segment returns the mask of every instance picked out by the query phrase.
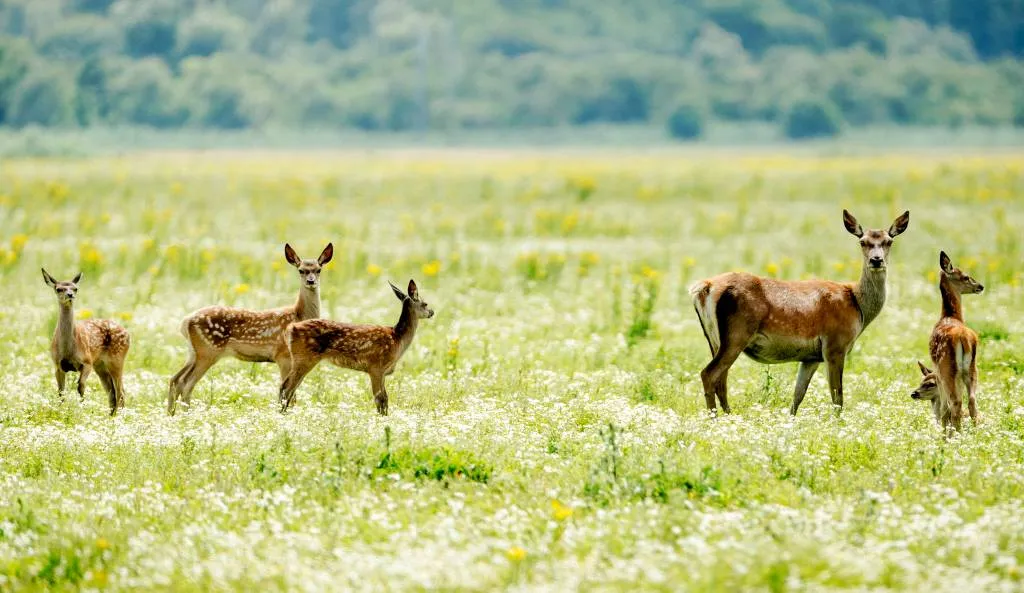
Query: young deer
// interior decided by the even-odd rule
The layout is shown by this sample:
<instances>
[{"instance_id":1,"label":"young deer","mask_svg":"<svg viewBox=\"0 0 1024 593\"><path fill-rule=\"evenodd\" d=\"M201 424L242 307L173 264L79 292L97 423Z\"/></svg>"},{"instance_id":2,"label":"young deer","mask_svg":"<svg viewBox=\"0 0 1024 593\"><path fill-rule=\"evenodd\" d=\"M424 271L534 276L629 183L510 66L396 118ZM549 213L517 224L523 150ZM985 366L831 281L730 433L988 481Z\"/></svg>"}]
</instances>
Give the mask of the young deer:
<instances>
[{"instance_id":1,"label":"young deer","mask_svg":"<svg viewBox=\"0 0 1024 593\"><path fill-rule=\"evenodd\" d=\"M863 267L859 283L842 283L822 280L786 281L759 277L745 273L728 273L698 282L689 290L713 358L701 373L707 408L714 412L716 395L725 413L730 411L727 396L727 373L741 352L763 364L800 362L790 414L796 414L813 375L821 362L826 362L833 404L841 408L843 404L843 373L846 356L861 333L881 311L886 297L886 269L893 239L908 229L909 211L899 216L888 230L864 230L853 216L844 209L843 219L846 229L859 239L863 257Z\"/></svg>"},{"instance_id":2,"label":"young deer","mask_svg":"<svg viewBox=\"0 0 1024 593\"><path fill-rule=\"evenodd\" d=\"M962 408L962 387L968 398L969 415L974 422L978 422L976 399L977 378L976 359L978 343L978 335L965 325L961 300L962 294L977 294L983 292L984 286L954 266L945 252L940 252L941 275L939 285L942 302L942 315L934 327L929 344L930 356L937 371L933 371L918 362L923 378L920 386L910 395L914 399L931 401L936 418L945 429L951 423L956 430L961 430Z\"/></svg>"},{"instance_id":3,"label":"young deer","mask_svg":"<svg viewBox=\"0 0 1024 593\"><path fill-rule=\"evenodd\" d=\"M284 249L286 260L299 271L300 287L297 302L292 306L260 311L220 306L206 307L191 314L182 321L180 330L190 343L189 361L170 380L167 402L168 413L174 414L177 400L181 399L185 406L189 406L192 391L199 380L221 357L230 356L249 362L274 362L278 364L282 379L288 375L290 358L281 337L283 331L290 323L320 317L319 281L322 268L333 258L333 245L329 243L316 260L300 259L292 247L286 244Z\"/></svg>"},{"instance_id":4,"label":"young deer","mask_svg":"<svg viewBox=\"0 0 1024 593\"><path fill-rule=\"evenodd\" d=\"M294 323L285 330L284 340L291 355L291 370L280 386L281 412L286 411L293 401L295 391L306 375L324 358L340 367L366 372L370 375L371 387L378 413L386 416L388 412L388 396L384 384L384 377L393 373L397 363L415 336L419 319L432 317L435 313L426 302L420 300L415 282L410 279L407 294L388 282L397 298L403 303L401 314L396 326L361 325L318 319Z\"/></svg>"},{"instance_id":5,"label":"young deer","mask_svg":"<svg viewBox=\"0 0 1024 593\"><path fill-rule=\"evenodd\" d=\"M118 408L124 408L124 393L122 379L124 361L130 346L130 336L125 328L110 320L91 319L75 322L73 307L82 273L78 273L71 281L57 281L42 268L43 281L55 290L59 307L59 318L51 345L51 356L54 363L59 397L63 397L66 372L79 372L77 391L84 401L86 379L94 368L108 394L111 415L116 414Z\"/></svg>"}]
</instances>

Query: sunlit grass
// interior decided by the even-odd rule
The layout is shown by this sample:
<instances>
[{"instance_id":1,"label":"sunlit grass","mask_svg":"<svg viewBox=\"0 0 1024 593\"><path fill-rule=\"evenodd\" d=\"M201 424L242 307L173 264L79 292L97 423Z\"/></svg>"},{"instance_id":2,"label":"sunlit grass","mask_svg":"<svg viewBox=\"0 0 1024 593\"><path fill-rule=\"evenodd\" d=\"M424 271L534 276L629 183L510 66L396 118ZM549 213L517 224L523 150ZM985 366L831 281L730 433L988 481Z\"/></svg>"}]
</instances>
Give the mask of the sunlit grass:
<instances>
[{"instance_id":1,"label":"sunlit grass","mask_svg":"<svg viewBox=\"0 0 1024 593\"><path fill-rule=\"evenodd\" d=\"M7 160L0 163L0 445L0 588L149 590L544 589L1011 591L1024 586L1024 394L1024 302L1024 157L1019 155L834 157L740 154L696 158L670 154L416 153L161 154L87 160ZM795 367L764 367L743 359L730 372L732 417L708 418L698 376L709 355L686 290L694 280L731 269L785 278L856 279L860 250L841 225L841 208L850 209L865 226L881 227L909 208L911 227L894 245L887 306L856 344L846 372L846 411L833 415L820 372L795 420L787 415ZM386 282L413 279L438 315L420 323L416 338L389 382L391 417L375 415L366 376L321 365L305 379L292 414L276 413L276 367L223 361L195 389L193 410L169 419L162 410L167 381L186 359L179 319L200 306L218 303L261 308L293 303L298 283L281 250L287 240L306 258L333 240L336 255L322 275L323 316L355 322L395 323L400 309ZM944 440L929 408L909 399L939 306L935 276L940 248L986 286L985 294L964 298L967 320L981 335L979 404L984 422ZM95 378L84 402L58 400L48 350L58 308L38 272L41 265L62 280L82 270L78 317L114 317L134 338L125 373L128 408L111 420Z\"/></svg>"}]
</instances>

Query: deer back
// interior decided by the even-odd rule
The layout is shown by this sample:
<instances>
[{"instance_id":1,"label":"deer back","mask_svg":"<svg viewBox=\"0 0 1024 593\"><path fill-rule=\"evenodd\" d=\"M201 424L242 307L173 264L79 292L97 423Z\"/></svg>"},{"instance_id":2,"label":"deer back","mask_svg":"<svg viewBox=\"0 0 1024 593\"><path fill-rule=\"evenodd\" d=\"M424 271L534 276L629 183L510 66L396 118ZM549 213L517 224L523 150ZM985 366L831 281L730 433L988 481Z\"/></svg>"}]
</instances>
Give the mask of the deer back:
<instances>
[{"instance_id":1,"label":"deer back","mask_svg":"<svg viewBox=\"0 0 1024 593\"><path fill-rule=\"evenodd\" d=\"M394 366L401 354L399 341L396 336L394 328L386 326L351 324L322 319L312 319L292 324L284 336L294 361L306 361L313 363L325 359L338 366L361 371L386 370Z\"/></svg>"},{"instance_id":2,"label":"deer back","mask_svg":"<svg viewBox=\"0 0 1024 593\"><path fill-rule=\"evenodd\" d=\"M290 307L259 311L223 306L213 306L201 309L188 316L183 324L183 330L194 345L215 350L237 350L240 355L265 357L269 360L280 341L282 333L289 324L297 320L296 308Z\"/></svg>"}]
</instances>

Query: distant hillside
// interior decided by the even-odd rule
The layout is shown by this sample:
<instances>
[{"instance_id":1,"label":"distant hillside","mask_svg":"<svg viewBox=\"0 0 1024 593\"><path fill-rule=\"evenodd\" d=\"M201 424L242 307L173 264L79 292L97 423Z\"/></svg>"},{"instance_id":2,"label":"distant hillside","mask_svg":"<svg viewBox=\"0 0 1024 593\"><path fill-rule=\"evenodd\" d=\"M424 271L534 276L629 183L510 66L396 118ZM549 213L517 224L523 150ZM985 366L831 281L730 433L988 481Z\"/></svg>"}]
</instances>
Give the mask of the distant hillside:
<instances>
[{"instance_id":1,"label":"distant hillside","mask_svg":"<svg viewBox=\"0 0 1024 593\"><path fill-rule=\"evenodd\" d=\"M783 121L796 102L810 102L845 126L893 122L911 125L1024 124L1024 2L1015 0L465 0L0 0L0 125L82 126L127 124L167 128L351 128L379 130L535 127L603 122L662 123L682 104L695 119Z\"/></svg>"}]
</instances>

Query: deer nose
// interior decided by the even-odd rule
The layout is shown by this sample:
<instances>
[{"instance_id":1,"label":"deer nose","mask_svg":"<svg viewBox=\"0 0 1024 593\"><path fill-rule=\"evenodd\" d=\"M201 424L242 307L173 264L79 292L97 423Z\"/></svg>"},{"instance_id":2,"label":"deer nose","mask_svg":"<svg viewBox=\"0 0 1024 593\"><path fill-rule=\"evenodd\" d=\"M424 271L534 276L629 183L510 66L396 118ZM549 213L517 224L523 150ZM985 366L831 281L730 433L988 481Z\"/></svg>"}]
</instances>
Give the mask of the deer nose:
<instances>
[{"instance_id":1,"label":"deer nose","mask_svg":"<svg viewBox=\"0 0 1024 593\"><path fill-rule=\"evenodd\" d=\"M877 256L873 256L869 259L869 263L874 267L881 267L884 262L884 258Z\"/></svg>"},{"instance_id":2,"label":"deer nose","mask_svg":"<svg viewBox=\"0 0 1024 593\"><path fill-rule=\"evenodd\" d=\"M979 283L977 286L977 292L981 293L984 289L984 287L983 285Z\"/></svg>"},{"instance_id":3,"label":"deer nose","mask_svg":"<svg viewBox=\"0 0 1024 593\"><path fill-rule=\"evenodd\" d=\"M914 391L913 393L912 391L911 398L914 399L919 399L920 397L920 395L918 391Z\"/></svg>"}]
</instances>

